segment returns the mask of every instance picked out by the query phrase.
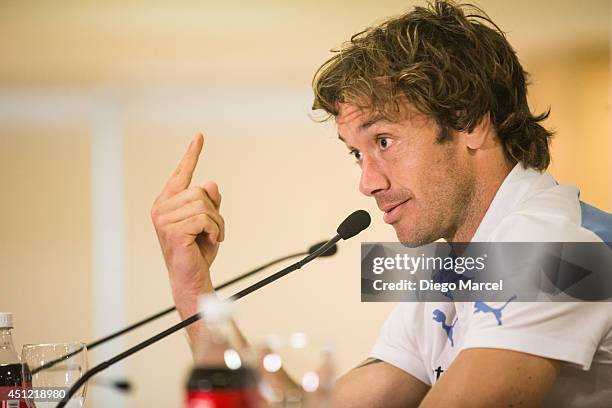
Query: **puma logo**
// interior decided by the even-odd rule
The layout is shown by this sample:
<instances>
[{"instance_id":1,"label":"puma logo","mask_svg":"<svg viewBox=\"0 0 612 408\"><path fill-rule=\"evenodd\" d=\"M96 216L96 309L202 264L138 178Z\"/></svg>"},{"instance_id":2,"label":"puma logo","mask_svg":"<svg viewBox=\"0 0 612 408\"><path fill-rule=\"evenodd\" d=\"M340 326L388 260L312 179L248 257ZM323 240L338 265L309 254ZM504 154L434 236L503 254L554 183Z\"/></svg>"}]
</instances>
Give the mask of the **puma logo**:
<instances>
[{"instance_id":1,"label":"puma logo","mask_svg":"<svg viewBox=\"0 0 612 408\"><path fill-rule=\"evenodd\" d=\"M433 320L440 323L448 338L451 344L451 347L454 347L453 334L453 329L458 319L456 318L452 325L446 325L446 315L440 309L435 309L433 312Z\"/></svg>"},{"instance_id":2,"label":"puma logo","mask_svg":"<svg viewBox=\"0 0 612 408\"><path fill-rule=\"evenodd\" d=\"M495 317L498 323L498 325L502 325L502 312L505 307L512 301L518 297L514 294L501 308L494 308L490 306L483 302L477 301L474 305L474 314L479 312L488 313L492 313Z\"/></svg>"}]
</instances>

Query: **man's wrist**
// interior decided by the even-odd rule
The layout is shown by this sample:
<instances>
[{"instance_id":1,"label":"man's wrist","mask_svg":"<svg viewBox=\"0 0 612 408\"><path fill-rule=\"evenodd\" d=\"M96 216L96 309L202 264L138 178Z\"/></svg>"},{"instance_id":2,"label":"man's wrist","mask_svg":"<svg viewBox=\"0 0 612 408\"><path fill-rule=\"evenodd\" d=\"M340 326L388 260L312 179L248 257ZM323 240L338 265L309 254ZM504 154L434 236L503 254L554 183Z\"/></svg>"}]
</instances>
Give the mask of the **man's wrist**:
<instances>
[{"instance_id":1,"label":"man's wrist","mask_svg":"<svg viewBox=\"0 0 612 408\"><path fill-rule=\"evenodd\" d=\"M211 283L208 285L204 285L194 288L185 289L172 287L172 292L175 305L181 319L184 320L200 312L198 307L199 299L202 295L215 293ZM198 321L186 327L186 331L190 348L194 351L193 345L198 343L202 337L203 325L201 321Z\"/></svg>"},{"instance_id":2,"label":"man's wrist","mask_svg":"<svg viewBox=\"0 0 612 408\"><path fill-rule=\"evenodd\" d=\"M202 295L211 294L215 294L212 284L200 285L199 287L186 289L182 288L173 288L172 293L175 305L178 312L182 319L185 319L199 312L198 307L198 301Z\"/></svg>"}]
</instances>

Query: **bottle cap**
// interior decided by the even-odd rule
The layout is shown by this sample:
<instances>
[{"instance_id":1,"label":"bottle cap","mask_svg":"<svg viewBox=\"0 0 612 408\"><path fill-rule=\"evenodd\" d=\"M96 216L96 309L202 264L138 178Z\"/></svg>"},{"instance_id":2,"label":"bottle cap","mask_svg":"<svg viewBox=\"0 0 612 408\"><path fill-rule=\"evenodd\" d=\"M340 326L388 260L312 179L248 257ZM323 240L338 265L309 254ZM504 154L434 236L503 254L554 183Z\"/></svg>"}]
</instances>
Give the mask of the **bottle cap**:
<instances>
[{"instance_id":1,"label":"bottle cap","mask_svg":"<svg viewBox=\"0 0 612 408\"><path fill-rule=\"evenodd\" d=\"M229 320L233 317L233 307L232 303L226 300L219 299L216 295L203 295L199 301L199 311L205 321L212 322L219 322Z\"/></svg>"},{"instance_id":2,"label":"bottle cap","mask_svg":"<svg viewBox=\"0 0 612 408\"><path fill-rule=\"evenodd\" d=\"M0 329L11 328L13 328L13 317L12 313L0 312Z\"/></svg>"}]
</instances>

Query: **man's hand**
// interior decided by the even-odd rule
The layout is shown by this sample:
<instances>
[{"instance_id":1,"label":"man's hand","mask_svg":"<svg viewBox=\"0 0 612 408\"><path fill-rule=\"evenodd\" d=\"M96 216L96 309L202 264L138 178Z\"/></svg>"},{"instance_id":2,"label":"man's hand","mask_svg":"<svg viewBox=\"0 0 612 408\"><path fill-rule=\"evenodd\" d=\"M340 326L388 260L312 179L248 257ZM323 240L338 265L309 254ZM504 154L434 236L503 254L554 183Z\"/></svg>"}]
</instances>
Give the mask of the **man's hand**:
<instances>
[{"instance_id":1,"label":"man's hand","mask_svg":"<svg viewBox=\"0 0 612 408\"><path fill-rule=\"evenodd\" d=\"M197 312L197 298L203 293L213 292L210 269L218 251L220 242L224 240L224 221L219 212L221 197L217 185L213 182L208 182L201 187L195 186L189 187L204 141L202 134L196 134L177 168L152 206L151 215L169 274L173 297L180 315L185 318Z\"/></svg>"}]
</instances>

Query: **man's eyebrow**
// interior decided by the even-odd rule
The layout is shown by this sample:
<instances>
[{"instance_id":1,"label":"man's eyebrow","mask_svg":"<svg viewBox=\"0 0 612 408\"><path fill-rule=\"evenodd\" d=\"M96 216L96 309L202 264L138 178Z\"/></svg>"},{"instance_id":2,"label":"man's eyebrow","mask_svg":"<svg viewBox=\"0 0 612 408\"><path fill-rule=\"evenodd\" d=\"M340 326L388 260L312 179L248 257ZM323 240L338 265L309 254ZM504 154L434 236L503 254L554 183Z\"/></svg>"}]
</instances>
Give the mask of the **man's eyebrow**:
<instances>
[{"instance_id":1,"label":"man's eyebrow","mask_svg":"<svg viewBox=\"0 0 612 408\"><path fill-rule=\"evenodd\" d=\"M384 119L382 116L378 115L377 115L370 118L363 123L359 126L359 130L365 130L378 122L383 121Z\"/></svg>"},{"instance_id":2,"label":"man's eyebrow","mask_svg":"<svg viewBox=\"0 0 612 408\"><path fill-rule=\"evenodd\" d=\"M347 144L347 143L343 137L338 133L338 139L342 141L347 147L349 150L353 150L354 149L351 145Z\"/></svg>"},{"instance_id":3,"label":"man's eyebrow","mask_svg":"<svg viewBox=\"0 0 612 408\"><path fill-rule=\"evenodd\" d=\"M378 115L370 118L361 124L359 126L359 130L362 131L381 121L385 120L382 116ZM342 142L346 144L346 142L344 138L339 134L338 133L338 137Z\"/></svg>"}]
</instances>

